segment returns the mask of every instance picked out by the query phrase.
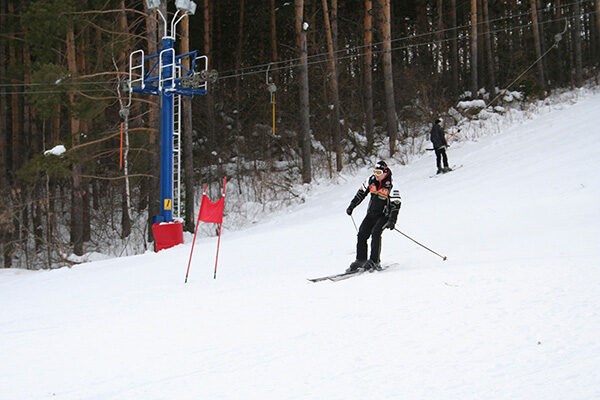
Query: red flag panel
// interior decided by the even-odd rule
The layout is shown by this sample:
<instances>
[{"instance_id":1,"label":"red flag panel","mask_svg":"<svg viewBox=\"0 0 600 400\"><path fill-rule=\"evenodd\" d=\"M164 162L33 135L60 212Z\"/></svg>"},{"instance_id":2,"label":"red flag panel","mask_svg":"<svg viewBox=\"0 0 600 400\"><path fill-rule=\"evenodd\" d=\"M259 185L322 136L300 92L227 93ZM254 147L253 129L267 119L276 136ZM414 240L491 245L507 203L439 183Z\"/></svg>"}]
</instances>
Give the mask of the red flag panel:
<instances>
[{"instance_id":1,"label":"red flag panel","mask_svg":"<svg viewBox=\"0 0 600 400\"><path fill-rule=\"evenodd\" d=\"M221 224L223 219L223 213L224 207L225 197L221 197L218 201L212 202L206 194L202 194L202 199L199 216L199 220L204 222Z\"/></svg>"}]
</instances>

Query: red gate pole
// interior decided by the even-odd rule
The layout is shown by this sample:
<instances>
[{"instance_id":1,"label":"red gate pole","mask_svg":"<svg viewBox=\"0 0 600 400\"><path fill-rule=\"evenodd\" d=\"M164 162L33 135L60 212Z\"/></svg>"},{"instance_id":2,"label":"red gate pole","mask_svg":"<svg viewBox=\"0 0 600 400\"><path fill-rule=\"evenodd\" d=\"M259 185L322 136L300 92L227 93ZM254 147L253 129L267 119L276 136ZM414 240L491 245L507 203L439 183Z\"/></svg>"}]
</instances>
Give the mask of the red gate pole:
<instances>
[{"instance_id":1,"label":"red gate pole","mask_svg":"<svg viewBox=\"0 0 600 400\"><path fill-rule=\"evenodd\" d=\"M219 225L218 240L216 256L215 264L214 273L213 279L216 279L218 261L220 245L222 229L222 221ZM222 197L224 198L226 194L226 177L224 177L223 182L223 186Z\"/></svg>"},{"instance_id":2,"label":"red gate pole","mask_svg":"<svg viewBox=\"0 0 600 400\"><path fill-rule=\"evenodd\" d=\"M222 228L222 224L223 223L219 224L218 243L217 248L215 264L214 273L213 279L216 279L217 270L217 266L218 262L219 252L221 237Z\"/></svg>"},{"instance_id":3,"label":"red gate pole","mask_svg":"<svg viewBox=\"0 0 600 400\"><path fill-rule=\"evenodd\" d=\"M199 211L198 218L196 223L193 240L188 263L185 279L185 283L187 283L190 268L195 244L196 238L197 233L200 222L200 209ZM206 184L203 189L203 193L207 192L206 191Z\"/></svg>"}]
</instances>

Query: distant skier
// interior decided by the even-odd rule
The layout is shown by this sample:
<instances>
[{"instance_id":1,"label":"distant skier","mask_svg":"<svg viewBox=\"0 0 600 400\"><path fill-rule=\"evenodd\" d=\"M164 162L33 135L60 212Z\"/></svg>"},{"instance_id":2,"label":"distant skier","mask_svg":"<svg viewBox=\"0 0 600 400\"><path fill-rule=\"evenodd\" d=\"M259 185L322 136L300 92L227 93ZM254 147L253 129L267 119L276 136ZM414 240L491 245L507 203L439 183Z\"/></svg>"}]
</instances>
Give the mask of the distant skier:
<instances>
[{"instance_id":1,"label":"distant skier","mask_svg":"<svg viewBox=\"0 0 600 400\"><path fill-rule=\"evenodd\" d=\"M437 174L444 173L448 172L452 170L449 166L446 151L446 149L448 146L445 136L444 130L442 127L443 123L443 119L441 118L436 119L432 127L431 131L431 135L430 139L433 144L436 156ZM442 159L443 161L443 168L442 165Z\"/></svg>"},{"instance_id":2,"label":"distant skier","mask_svg":"<svg viewBox=\"0 0 600 400\"><path fill-rule=\"evenodd\" d=\"M381 236L384 228L394 229L401 203L400 195L398 190L392 190L392 172L384 161L379 161L376 165L371 176L362 185L355 195L346 211L348 215L352 214L354 208L360 204L369 193L371 195L366 215L361 224L357 236L356 259L348 268L348 272L361 268L366 270L371 269L380 269ZM371 236L371 252L368 261L367 256L368 249L367 240Z\"/></svg>"}]
</instances>

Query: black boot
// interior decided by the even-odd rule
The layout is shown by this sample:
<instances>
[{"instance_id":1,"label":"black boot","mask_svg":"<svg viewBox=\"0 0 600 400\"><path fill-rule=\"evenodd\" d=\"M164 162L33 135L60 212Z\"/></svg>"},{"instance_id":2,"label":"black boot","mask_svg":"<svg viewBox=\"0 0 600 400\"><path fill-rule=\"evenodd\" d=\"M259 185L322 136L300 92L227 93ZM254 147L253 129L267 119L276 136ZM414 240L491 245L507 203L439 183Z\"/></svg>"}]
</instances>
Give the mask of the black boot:
<instances>
[{"instance_id":1,"label":"black boot","mask_svg":"<svg viewBox=\"0 0 600 400\"><path fill-rule=\"evenodd\" d=\"M381 270L381 267L380 262L371 260L368 260L363 267L366 271L377 271Z\"/></svg>"},{"instance_id":2,"label":"black boot","mask_svg":"<svg viewBox=\"0 0 600 400\"><path fill-rule=\"evenodd\" d=\"M367 260L360 260L358 259L353 262L350 265L346 272L353 272L364 267L364 266L367 262Z\"/></svg>"}]
</instances>

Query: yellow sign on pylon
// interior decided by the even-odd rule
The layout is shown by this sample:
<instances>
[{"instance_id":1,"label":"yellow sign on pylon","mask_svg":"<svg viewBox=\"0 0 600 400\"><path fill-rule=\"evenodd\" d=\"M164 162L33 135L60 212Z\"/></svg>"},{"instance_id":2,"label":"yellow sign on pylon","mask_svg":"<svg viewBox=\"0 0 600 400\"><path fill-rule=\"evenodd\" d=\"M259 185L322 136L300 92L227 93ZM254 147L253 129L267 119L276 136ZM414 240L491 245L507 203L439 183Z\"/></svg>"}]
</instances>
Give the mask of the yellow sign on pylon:
<instances>
[{"instance_id":1,"label":"yellow sign on pylon","mask_svg":"<svg viewBox=\"0 0 600 400\"><path fill-rule=\"evenodd\" d=\"M171 210L172 208L172 199L164 199L164 210Z\"/></svg>"}]
</instances>

